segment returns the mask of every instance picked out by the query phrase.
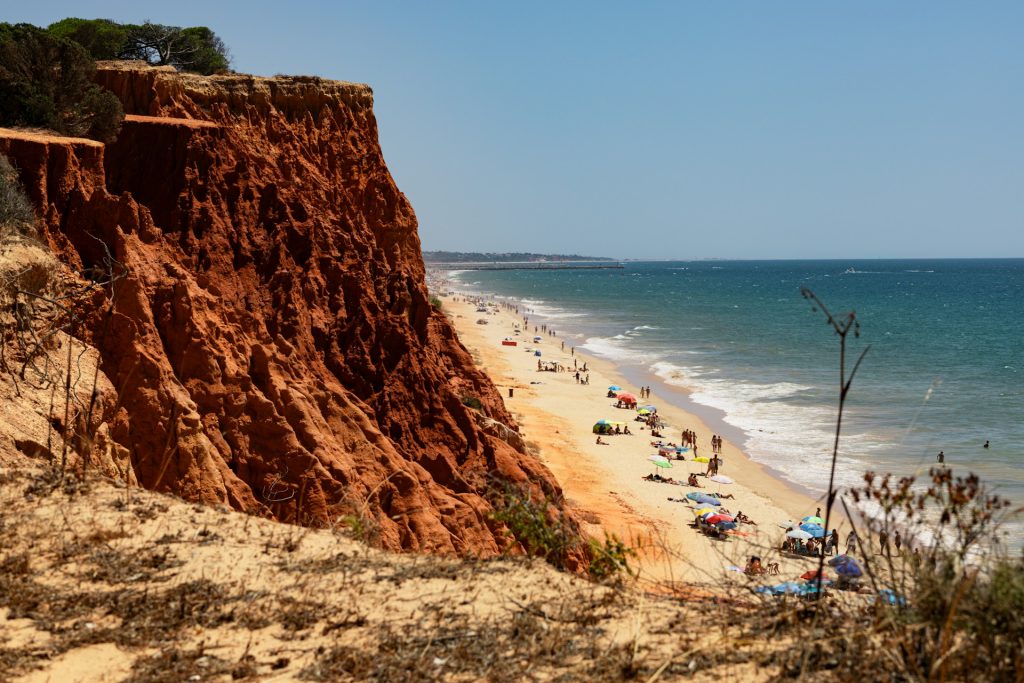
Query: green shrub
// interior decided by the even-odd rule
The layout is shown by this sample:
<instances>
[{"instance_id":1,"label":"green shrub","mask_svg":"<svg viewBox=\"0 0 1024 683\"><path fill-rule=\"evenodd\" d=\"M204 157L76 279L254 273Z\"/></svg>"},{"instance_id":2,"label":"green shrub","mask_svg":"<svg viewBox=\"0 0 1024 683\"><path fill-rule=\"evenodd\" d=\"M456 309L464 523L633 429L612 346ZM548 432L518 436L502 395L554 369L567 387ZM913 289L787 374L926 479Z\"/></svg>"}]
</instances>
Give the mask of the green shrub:
<instances>
[{"instance_id":1,"label":"green shrub","mask_svg":"<svg viewBox=\"0 0 1024 683\"><path fill-rule=\"evenodd\" d=\"M493 518L505 524L509 532L528 555L541 558L559 569L564 569L571 551L577 544L577 539L562 511L553 506L550 498L535 499L530 491L505 483L491 496L494 507Z\"/></svg>"},{"instance_id":2,"label":"green shrub","mask_svg":"<svg viewBox=\"0 0 1024 683\"><path fill-rule=\"evenodd\" d=\"M594 580L602 581L616 577L623 573L631 573L628 561L630 557L635 557L635 551L614 535L606 535L603 543L593 539L588 540L588 553L590 561L589 570L590 575Z\"/></svg>"},{"instance_id":3,"label":"green shrub","mask_svg":"<svg viewBox=\"0 0 1024 683\"><path fill-rule=\"evenodd\" d=\"M433 295L429 297L429 302L436 310L441 310L443 306L442 301L437 295Z\"/></svg>"},{"instance_id":4,"label":"green shrub","mask_svg":"<svg viewBox=\"0 0 1024 683\"><path fill-rule=\"evenodd\" d=\"M128 38L129 26L119 24L108 19L97 19L91 20L76 18L66 18L47 27L47 32L56 37L71 40L82 46L94 60L112 60L121 58L123 50Z\"/></svg>"},{"instance_id":5,"label":"green shrub","mask_svg":"<svg viewBox=\"0 0 1024 683\"><path fill-rule=\"evenodd\" d=\"M54 36L28 24L0 24L0 125L44 127L65 135L88 137L103 141L113 140L123 117L121 105L115 96L91 82L96 66L84 49L75 42Z\"/></svg>"},{"instance_id":6,"label":"green shrub","mask_svg":"<svg viewBox=\"0 0 1024 683\"><path fill-rule=\"evenodd\" d=\"M463 405L478 410L483 410L483 406L482 402L477 396L467 395L462 397L461 401Z\"/></svg>"}]
</instances>

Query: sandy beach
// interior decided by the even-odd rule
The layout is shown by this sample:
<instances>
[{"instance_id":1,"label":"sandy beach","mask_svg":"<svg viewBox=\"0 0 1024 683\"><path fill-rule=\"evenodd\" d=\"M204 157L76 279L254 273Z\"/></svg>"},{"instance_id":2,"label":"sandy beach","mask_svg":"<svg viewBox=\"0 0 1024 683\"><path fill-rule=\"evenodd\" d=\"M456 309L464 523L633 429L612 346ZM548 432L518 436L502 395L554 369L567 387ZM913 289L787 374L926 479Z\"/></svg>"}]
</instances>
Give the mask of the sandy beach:
<instances>
[{"instance_id":1,"label":"sandy beach","mask_svg":"<svg viewBox=\"0 0 1024 683\"><path fill-rule=\"evenodd\" d=\"M662 586L678 583L722 586L724 581L748 582L748 578L731 568L743 567L752 554L780 564L780 575L765 577L764 581L790 580L814 566L813 559L779 555L785 522L813 514L823 504L775 477L726 439L723 443L721 472L735 481L725 486L705 479L706 463L694 461L691 451L669 469L658 469L647 459L657 452L649 430L635 420L635 410L615 408L615 400L607 397L608 387L615 384L639 396L639 387L629 386L613 364L562 345L562 339L538 332L543 339L535 344L533 324L523 331L523 317L500 307L483 314L463 294L449 294L440 298L462 341L498 387L508 407L519 422L523 436L559 481L571 506L584 522L585 531L598 539L612 533L638 549L639 581ZM732 513L741 512L757 524L744 524L725 541L710 538L690 527L696 506L679 501L694 490L735 496L722 502ZM662 431L664 441L679 443L682 429L696 431L699 456L712 456L712 430L698 417L666 402L654 386L650 397L640 403L653 403L666 426ZM626 422L633 434L602 437L609 445L598 445L591 428L598 419ZM538 371L537 360L556 361L571 371L563 372ZM650 481L642 477L655 471L684 485ZM589 386L575 381L574 360L577 368L588 367ZM698 473L699 490L684 484L690 472ZM834 524L844 538L848 528L833 512ZM516 346L501 345L506 336L518 341Z\"/></svg>"}]
</instances>

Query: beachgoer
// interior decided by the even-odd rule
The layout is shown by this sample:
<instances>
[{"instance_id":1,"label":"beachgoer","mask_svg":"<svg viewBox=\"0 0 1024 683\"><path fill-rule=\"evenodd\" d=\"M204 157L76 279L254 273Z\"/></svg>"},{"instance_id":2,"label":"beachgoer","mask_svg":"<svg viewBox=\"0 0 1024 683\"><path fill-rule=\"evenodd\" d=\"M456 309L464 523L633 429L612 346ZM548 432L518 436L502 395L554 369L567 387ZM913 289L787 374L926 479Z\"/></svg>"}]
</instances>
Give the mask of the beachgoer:
<instances>
[{"instance_id":1,"label":"beachgoer","mask_svg":"<svg viewBox=\"0 0 1024 683\"><path fill-rule=\"evenodd\" d=\"M858 537L855 531L851 530L847 538L846 549L847 554L855 553L858 541Z\"/></svg>"},{"instance_id":2,"label":"beachgoer","mask_svg":"<svg viewBox=\"0 0 1024 683\"><path fill-rule=\"evenodd\" d=\"M628 423L624 428L622 433L625 435L630 435L631 433L629 430Z\"/></svg>"},{"instance_id":3,"label":"beachgoer","mask_svg":"<svg viewBox=\"0 0 1024 683\"><path fill-rule=\"evenodd\" d=\"M618 435L621 435L622 433L621 427L618 425L616 425L614 429L614 433Z\"/></svg>"},{"instance_id":4,"label":"beachgoer","mask_svg":"<svg viewBox=\"0 0 1024 683\"><path fill-rule=\"evenodd\" d=\"M807 554L812 555L817 554L817 548L814 538L807 540L805 547Z\"/></svg>"},{"instance_id":5,"label":"beachgoer","mask_svg":"<svg viewBox=\"0 0 1024 683\"><path fill-rule=\"evenodd\" d=\"M597 437L596 444L599 445L608 445L606 444L608 443L603 441L600 435Z\"/></svg>"},{"instance_id":6,"label":"beachgoer","mask_svg":"<svg viewBox=\"0 0 1024 683\"><path fill-rule=\"evenodd\" d=\"M941 464L944 463L944 453L941 449L936 458L937 462Z\"/></svg>"},{"instance_id":7,"label":"beachgoer","mask_svg":"<svg viewBox=\"0 0 1024 683\"><path fill-rule=\"evenodd\" d=\"M899 530L896 530L894 534L894 538L893 540L897 553L899 553L901 549L902 545L902 539Z\"/></svg>"},{"instance_id":8,"label":"beachgoer","mask_svg":"<svg viewBox=\"0 0 1024 683\"><path fill-rule=\"evenodd\" d=\"M990 447L990 443L987 439L983 445L983 448L987 449Z\"/></svg>"},{"instance_id":9,"label":"beachgoer","mask_svg":"<svg viewBox=\"0 0 1024 683\"><path fill-rule=\"evenodd\" d=\"M688 485L694 487L701 488L701 485L698 483L696 473L691 472L688 477Z\"/></svg>"},{"instance_id":10,"label":"beachgoer","mask_svg":"<svg viewBox=\"0 0 1024 683\"><path fill-rule=\"evenodd\" d=\"M744 572L748 575L761 575L765 573L765 571L762 566L761 559L756 556L752 556L745 567Z\"/></svg>"},{"instance_id":11,"label":"beachgoer","mask_svg":"<svg viewBox=\"0 0 1024 683\"><path fill-rule=\"evenodd\" d=\"M821 509L819 506L816 510L815 515L813 516L821 518Z\"/></svg>"},{"instance_id":12,"label":"beachgoer","mask_svg":"<svg viewBox=\"0 0 1024 683\"><path fill-rule=\"evenodd\" d=\"M884 531L879 532L879 554L889 554L890 551L888 535L887 531L883 530Z\"/></svg>"}]
</instances>

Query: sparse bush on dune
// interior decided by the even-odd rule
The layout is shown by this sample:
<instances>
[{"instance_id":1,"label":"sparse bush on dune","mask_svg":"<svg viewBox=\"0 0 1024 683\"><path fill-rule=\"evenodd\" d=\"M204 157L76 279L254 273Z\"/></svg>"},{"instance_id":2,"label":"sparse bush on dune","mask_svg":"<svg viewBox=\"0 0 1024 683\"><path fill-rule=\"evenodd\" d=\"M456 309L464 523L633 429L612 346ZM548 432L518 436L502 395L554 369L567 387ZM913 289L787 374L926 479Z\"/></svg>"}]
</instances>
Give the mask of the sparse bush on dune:
<instances>
[{"instance_id":1,"label":"sparse bush on dune","mask_svg":"<svg viewBox=\"0 0 1024 683\"><path fill-rule=\"evenodd\" d=\"M24 234L32 232L35 217L34 210L19 181L16 169L12 166L6 156L0 155L0 237L5 238L9 235Z\"/></svg>"}]
</instances>

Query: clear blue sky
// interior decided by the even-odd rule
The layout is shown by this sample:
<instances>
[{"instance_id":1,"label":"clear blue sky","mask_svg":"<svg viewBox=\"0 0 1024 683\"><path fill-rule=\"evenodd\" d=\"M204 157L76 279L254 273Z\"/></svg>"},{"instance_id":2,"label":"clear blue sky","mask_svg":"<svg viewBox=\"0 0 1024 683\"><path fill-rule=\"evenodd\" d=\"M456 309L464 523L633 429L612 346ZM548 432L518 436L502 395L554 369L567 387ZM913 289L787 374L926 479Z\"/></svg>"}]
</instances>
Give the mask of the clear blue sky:
<instances>
[{"instance_id":1,"label":"clear blue sky","mask_svg":"<svg viewBox=\"0 0 1024 683\"><path fill-rule=\"evenodd\" d=\"M424 249L598 253L621 257L730 257L743 258L1024 256L1024 2L865 1L573 2L218 2L41 1L9 4L2 18L45 25L66 15L209 26L229 44L236 70L260 74L301 73L372 84L382 144L391 171L418 211Z\"/></svg>"}]
</instances>

